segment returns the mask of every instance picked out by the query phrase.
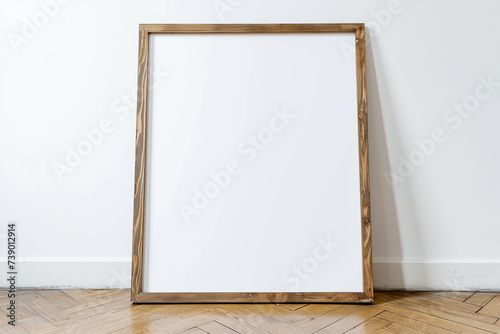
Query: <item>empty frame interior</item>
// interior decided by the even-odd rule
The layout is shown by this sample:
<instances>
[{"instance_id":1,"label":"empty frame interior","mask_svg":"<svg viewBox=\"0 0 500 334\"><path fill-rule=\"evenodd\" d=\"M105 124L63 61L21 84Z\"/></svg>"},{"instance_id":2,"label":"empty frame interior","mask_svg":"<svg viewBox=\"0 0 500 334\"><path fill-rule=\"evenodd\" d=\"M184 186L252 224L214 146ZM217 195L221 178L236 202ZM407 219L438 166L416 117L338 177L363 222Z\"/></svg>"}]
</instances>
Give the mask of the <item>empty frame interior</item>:
<instances>
[{"instance_id":1,"label":"empty frame interior","mask_svg":"<svg viewBox=\"0 0 500 334\"><path fill-rule=\"evenodd\" d=\"M140 38L135 195L132 300L137 303L158 302L172 303L195 302L372 302L372 289L365 67L364 57L364 28L362 24L331 25L140 25Z\"/></svg>"}]
</instances>

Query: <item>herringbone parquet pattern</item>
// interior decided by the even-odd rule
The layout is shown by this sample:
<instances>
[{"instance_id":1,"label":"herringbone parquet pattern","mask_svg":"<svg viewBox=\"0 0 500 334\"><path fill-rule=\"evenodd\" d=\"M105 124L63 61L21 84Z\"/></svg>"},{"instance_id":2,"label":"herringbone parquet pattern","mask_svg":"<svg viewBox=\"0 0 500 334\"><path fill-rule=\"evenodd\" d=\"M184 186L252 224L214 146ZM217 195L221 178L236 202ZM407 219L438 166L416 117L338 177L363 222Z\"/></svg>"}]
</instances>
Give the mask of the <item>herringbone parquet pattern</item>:
<instances>
[{"instance_id":1,"label":"herringbone parquet pattern","mask_svg":"<svg viewBox=\"0 0 500 334\"><path fill-rule=\"evenodd\" d=\"M270 304L170 305L131 305L129 290L37 290L20 292L17 296L17 323L15 327L7 325L6 309L8 300L5 294L0 298L3 319L0 329L3 333L117 333L176 333L195 334L218 333L222 334L249 333L301 334L310 333L378 333L429 333L433 334L460 333L500 333L500 295L495 293L451 292L438 293L434 292L377 292L375 303L370 305L311 304L307 305L289 304L278 305Z\"/></svg>"}]
</instances>

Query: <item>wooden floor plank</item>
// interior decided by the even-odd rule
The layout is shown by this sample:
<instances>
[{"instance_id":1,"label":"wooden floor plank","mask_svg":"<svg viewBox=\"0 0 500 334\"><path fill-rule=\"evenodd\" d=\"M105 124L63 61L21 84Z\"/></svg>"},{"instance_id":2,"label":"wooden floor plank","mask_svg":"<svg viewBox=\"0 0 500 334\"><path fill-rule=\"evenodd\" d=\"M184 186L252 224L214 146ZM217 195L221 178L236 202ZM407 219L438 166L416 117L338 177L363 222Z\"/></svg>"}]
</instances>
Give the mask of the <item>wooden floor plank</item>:
<instances>
[{"instance_id":1,"label":"wooden floor plank","mask_svg":"<svg viewBox=\"0 0 500 334\"><path fill-rule=\"evenodd\" d=\"M420 330L417 330L413 328L409 327L396 323L391 323L393 324L388 325L385 329L394 333L403 334L416 334L427 333Z\"/></svg>"},{"instance_id":2,"label":"wooden floor plank","mask_svg":"<svg viewBox=\"0 0 500 334\"><path fill-rule=\"evenodd\" d=\"M180 333L184 334L206 334L208 333L198 328L192 328L190 329L189 329Z\"/></svg>"},{"instance_id":3,"label":"wooden floor plank","mask_svg":"<svg viewBox=\"0 0 500 334\"><path fill-rule=\"evenodd\" d=\"M375 334L394 334L394 332L390 331L385 328L383 328L375 332Z\"/></svg>"},{"instance_id":4,"label":"wooden floor plank","mask_svg":"<svg viewBox=\"0 0 500 334\"><path fill-rule=\"evenodd\" d=\"M349 330L350 331L344 332L347 334L369 334L374 333L378 330L389 325L391 322L386 320L375 317L368 320ZM386 311L382 312L383 313Z\"/></svg>"},{"instance_id":5,"label":"wooden floor plank","mask_svg":"<svg viewBox=\"0 0 500 334\"><path fill-rule=\"evenodd\" d=\"M497 295L484 306L478 313L483 314L491 316L498 318L500 318L500 295Z\"/></svg>"},{"instance_id":6,"label":"wooden floor plank","mask_svg":"<svg viewBox=\"0 0 500 334\"><path fill-rule=\"evenodd\" d=\"M33 290L32 292L25 292L19 295L19 300L24 303L47 320L52 323L63 320L70 318L63 312L61 312L59 308Z\"/></svg>"},{"instance_id":7,"label":"wooden floor plank","mask_svg":"<svg viewBox=\"0 0 500 334\"><path fill-rule=\"evenodd\" d=\"M284 319L293 325L298 326L311 320L321 316L343 306L339 304L310 304L302 308L298 309L292 313L288 313L280 315L272 315L280 319Z\"/></svg>"},{"instance_id":8,"label":"wooden floor plank","mask_svg":"<svg viewBox=\"0 0 500 334\"><path fill-rule=\"evenodd\" d=\"M457 332L455 332L442 327L438 327L434 325L416 320L408 317L402 316L398 314L386 311L376 316L376 319L382 319L389 323L397 323L420 331L424 333L435 334L452 334Z\"/></svg>"},{"instance_id":9,"label":"wooden floor plank","mask_svg":"<svg viewBox=\"0 0 500 334\"><path fill-rule=\"evenodd\" d=\"M4 324L0 326L0 333L3 334L28 334L31 332L29 332L21 326L18 325L14 326Z\"/></svg>"},{"instance_id":10,"label":"wooden floor plank","mask_svg":"<svg viewBox=\"0 0 500 334\"><path fill-rule=\"evenodd\" d=\"M219 310L222 316L238 317L247 321L257 328L267 333L273 333L280 334L284 332L292 334L307 334L308 332L284 320L287 319L279 316L288 315L293 315L298 311L292 311L285 309L273 304L269 305L263 304L259 305L233 305L220 307ZM233 327L229 326L228 327L235 329Z\"/></svg>"},{"instance_id":11,"label":"wooden floor plank","mask_svg":"<svg viewBox=\"0 0 500 334\"><path fill-rule=\"evenodd\" d=\"M122 302L130 306L130 300L128 294L124 294L124 292L120 290L98 290L98 293L94 295L90 294L85 298L80 298L80 304L69 308L65 309L65 313L70 314L81 314L83 311L95 308L106 308L109 306L103 306L109 304L115 304L118 302Z\"/></svg>"},{"instance_id":12,"label":"wooden floor plank","mask_svg":"<svg viewBox=\"0 0 500 334\"><path fill-rule=\"evenodd\" d=\"M341 305L328 312L327 312L316 317L313 317L307 321L299 324L297 326L311 333L318 331L343 318L356 311L357 307L354 305Z\"/></svg>"},{"instance_id":13,"label":"wooden floor plank","mask_svg":"<svg viewBox=\"0 0 500 334\"><path fill-rule=\"evenodd\" d=\"M478 292L476 293L475 293L466 300L465 299L465 303L476 305L481 307L487 304L492 299L499 294L496 293L486 292Z\"/></svg>"},{"instance_id":14,"label":"wooden floor plank","mask_svg":"<svg viewBox=\"0 0 500 334\"><path fill-rule=\"evenodd\" d=\"M350 334L373 333L385 334L389 333L468 334L500 333L500 297L498 293L448 292L376 292L374 305L334 304L203 304L148 304L136 305L130 304L130 290L35 290L19 292L16 304L17 328L0 323L0 333L72 334L89 333L137 334L158 333L176 334L180 333L197 334L213 333L218 334L308 334L345 333ZM0 307L5 308L8 302L6 296L0 296ZM5 310L1 309L0 315L6 318Z\"/></svg>"},{"instance_id":15,"label":"wooden floor plank","mask_svg":"<svg viewBox=\"0 0 500 334\"><path fill-rule=\"evenodd\" d=\"M327 334L343 333L356 327L360 324L377 315L383 311L372 308L363 308L365 309L360 309L339 320L317 332L317 334Z\"/></svg>"},{"instance_id":16,"label":"wooden floor plank","mask_svg":"<svg viewBox=\"0 0 500 334\"><path fill-rule=\"evenodd\" d=\"M65 309L70 307L79 305L81 303L74 299L64 293L63 291L59 290L41 290L37 291L37 293L44 298L57 307L61 309Z\"/></svg>"},{"instance_id":17,"label":"wooden floor plank","mask_svg":"<svg viewBox=\"0 0 500 334\"><path fill-rule=\"evenodd\" d=\"M480 310L480 306L469 304L463 302L459 302L453 299L446 298L447 294L441 297L436 293L428 293L426 294L409 294L405 296L404 300L405 302L418 303L418 304L430 307L435 307L441 309L455 309L459 311L464 311L470 313L475 313ZM389 296L392 296L392 301L396 301L402 298L400 294L389 293L385 300L388 300Z\"/></svg>"},{"instance_id":18,"label":"wooden floor plank","mask_svg":"<svg viewBox=\"0 0 500 334\"><path fill-rule=\"evenodd\" d=\"M294 310L294 311L280 307L277 307L273 304L262 304L257 306L253 305L242 305L241 308L235 306L231 307L232 311L240 310L240 314L248 314L252 316L254 320L267 319L268 322L285 322L296 327L300 327L299 324L302 324L314 318L341 306L339 305L310 305Z\"/></svg>"},{"instance_id":19,"label":"wooden floor plank","mask_svg":"<svg viewBox=\"0 0 500 334\"><path fill-rule=\"evenodd\" d=\"M70 289L68 290L60 290L64 293L71 298L79 302L81 302L89 297L97 294L99 290L93 290L97 292L93 293L92 294L92 290L76 290Z\"/></svg>"},{"instance_id":20,"label":"wooden floor plank","mask_svg":"<svg viewBox=\"0 0 500 334\"><path fill-rule=\"evenodd\" d=\"M397 305L393 305L389 303L382 303L380 304L376 304L375 307L417 320L425 323L430 324L460 333L473 334L496 333L500 333L500 332L493 328L496 326L489 324L482 324L485 325L489 325L488 330L483 329L456 321L458 317L454 320L441 317L441 312L437 315L419 311L417 310L404 307ZM481 326L481 322L478 322L473 325Z\"/></svg>"},{"instance_id":21,"label":"wooden floor plank","mask_svg":"<svg viewBox=\"0 0 500 334\"><path fill-rule=\"evenodd\" d=\"M204 324L197 327L208 333L229 334L235 334L239 332L233 330L228 327L223 325L220 323L216 321L212 321L212 322Z\"/></svg>"},{"instance_id":22,"label":"wooden floor plank","mask_svg":"<svg viewBox=\"0 0 500 334\"><path fill-rule=\"evenodd\" d=\"M268 323L275 321L272 317L266 316L261 316L259 312L256 312L255 308L260 307L259 305L252 305L251 311L237 310L232 305L225 309L219 308L218 313L219 317L217 321L226 326L237 332L242 333L249 333L264 334L269 333L263 328L267 327Z\"/></svg>"},{"instance_id":23,"label":"wooden floor plank","mask_svg":"<svg viewBox=\"0 0 500 334\"><path fill-rule=\"evenodd\" d=\"M161 317L162 315L139 311L129 308L108 314L101 314L94 317L80 320L72 324L67 323L63 326L59 326L62 332L67 331L71 333L110 333L121 329L130 327L135 324L146 324Z\"/></svg>"},{"instance_id":24,"label":"wooden floor plank","mask_svg":"<svg viewBox=\"0 0 500 334\"><path fill-rule=\"evenodd\" d=\"M376 295L375 295L378 300L391 301L402 299L410 298L420 296L430 296L430 292L415 292L395 291L381 291L376 293Z\"/></svg>"},{"instance_id":25,"label":"wooden floor plank","mask_svg":"<svg viewBox=\"0 0 500 334\"><path fill-rule=\"evenodd\" d=\"M451 300L458 302L463 302L474 294L474 292L453 291L447 291L443 292L434 292L433 294L437 296L442 299L446 299Z\"/></svg>"},{"instance_id":26,"label":"wooden floor plank","mask_svg":"<svg viewBox=\"0 0 500 334\"><path fill-rule=\"evenodd\" d=\"M310 304L278 304L278 306L285 308L289 310L295 311L296 310L304 307Z\"/></svg>"},{"instance_id":27,"label":"wooden floor plank","mask_svg":"<svg viewBox=\"0 0 500 334\"><path fill-rule=\"evenodd\" d=\"M131 325L115 331L110 333L117 334L127 334L131 333L136 334L144 334L161 332L162 333L177 333L180 331L175 331L172 329L166 328L176 322L184 319L190 317L195 317L202 313L186 313L172 314L165 313L162 317L159 313L155 313L158 317L148 319L148 321L134 321ZM188 325L180 330L186 330L193 327L190 325ZM201 322L205 323L204 319L202 319Z\"/></svg>"},{"instance_id":28,"label":"wooden floor plank","mask_svg":"<svg viewBox=\"0 0 500 334\"><path fill-rule=\"evenodd\" d=\"M406 299L401 299L391 302L392 304L400 306L420 312L437 316L441 318L469 326L474 327L488 331L493 331L496 327L492 324L496 321L496 318L486 315L468 312L463 311L439 306L431 307L419 302L412 302L410 298Z\"/></svg>"},{"instance_id":29,"label":"wooden floor plank","mask_svg":"<svg viewBox=\"0 0 500 334\"><path fill-rule=\"evenodd\" d=\"M217 320L217 315L206 312L182 320L167 324L165 324L163 328L174 333L180 333L194 327L199 327L209 323Z\"/></svg>"}]
</instances>

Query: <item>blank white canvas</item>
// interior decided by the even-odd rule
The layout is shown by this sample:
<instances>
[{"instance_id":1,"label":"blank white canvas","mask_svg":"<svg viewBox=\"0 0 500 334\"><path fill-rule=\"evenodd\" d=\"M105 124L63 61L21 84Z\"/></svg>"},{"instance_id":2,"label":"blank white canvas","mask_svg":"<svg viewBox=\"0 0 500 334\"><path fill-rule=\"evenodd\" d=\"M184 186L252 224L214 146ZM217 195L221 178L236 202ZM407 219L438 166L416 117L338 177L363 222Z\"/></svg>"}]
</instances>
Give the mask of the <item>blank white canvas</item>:
<instances>
[{"instance_id":1,"label":"blank white canvas","mask_svg":"<svg viewBox=\"0 0 500 334\"><path fill-rule=\"evenodd\" d=\"M151 34L149 68L168 72L167 82L158 86L150 79L147 150L144 292L363 292L356 79L356 66L346 52L355 48L355 34L325 33L298 34ZM240 173L227 178L226 170ZM214 173L220 177L218 185L214 180Z\"/></svg>"}]
</instances>

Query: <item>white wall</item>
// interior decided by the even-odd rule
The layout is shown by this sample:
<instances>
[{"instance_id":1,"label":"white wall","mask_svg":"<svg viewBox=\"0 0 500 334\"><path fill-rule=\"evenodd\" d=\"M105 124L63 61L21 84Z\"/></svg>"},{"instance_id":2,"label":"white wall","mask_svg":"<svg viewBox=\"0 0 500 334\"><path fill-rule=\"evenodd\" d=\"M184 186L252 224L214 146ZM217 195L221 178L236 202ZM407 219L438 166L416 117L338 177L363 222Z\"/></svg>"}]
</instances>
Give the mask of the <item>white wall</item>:
<instances>
[{"instance_id":1,"label":"white wall","mask_svg":"<svg viewBox=\"0 0 500 334\"><path fill-rule=\"evenodd\" d=\"M366 22L369 28L367 52L373 240L376 288L500 290L500 242L500 217L495 211L500 199L500 159L498 153L500 113L500 27L497 22L500 3L494 0L392 1L265 0L63 1L30 1L2 0L0 7L0 239L1 260L5 261L6 223L16 222L18 231L19 285L27 287L127 287L130 283L135 120L135 95L139 23L321 23ZM98 128L107 132L100 138L94 130L95 142L90 153L57 176L53 168L54 162L65 164L68 152L85 142L84 132ZM168 69L157 69L158 84L168 79ZM472 112L448 110L464 103ZM425 141L427 154L419 152L417 141ZM485 86L484 80L495 82Z\"/></svg>"}]
</instances>

